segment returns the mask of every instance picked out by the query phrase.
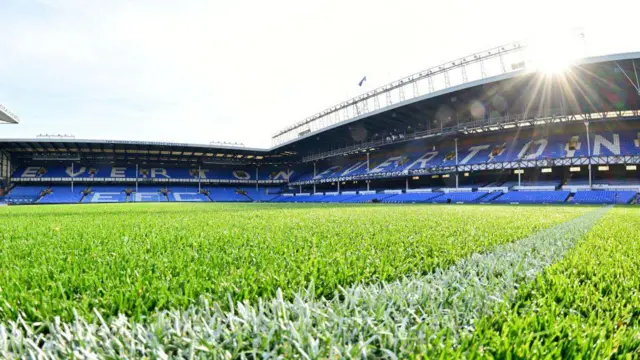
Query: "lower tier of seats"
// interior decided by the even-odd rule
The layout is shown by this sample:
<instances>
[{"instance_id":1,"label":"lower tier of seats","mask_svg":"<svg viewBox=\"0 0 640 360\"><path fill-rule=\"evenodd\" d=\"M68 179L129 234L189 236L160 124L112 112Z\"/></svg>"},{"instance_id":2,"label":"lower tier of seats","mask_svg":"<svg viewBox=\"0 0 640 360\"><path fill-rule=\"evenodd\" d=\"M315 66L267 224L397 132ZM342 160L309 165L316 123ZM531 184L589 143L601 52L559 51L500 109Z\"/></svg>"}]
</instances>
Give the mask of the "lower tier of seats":
<instances>
[{"instance_id":1,"label":"lower tier of seats","mask_svg":"<svg viewBox=\"0 0 640 360\"><path fill-rule=\"evenodd\" d=\"M448 203L541 204L624 204L637 203L637 191L579 190L574 192L557 190L553 191L530 191L526 190L502 192L498 191L490 192L482 191L438 192L369 193L359 194L355 192L306 194L279 194L279 188L258 188L215 187L179 186L167 187L144 185L136 189L126 185L104 185L88 187L80 186L73 187L58 185L46 187L29 185L30 186L16 186L5 196L0 198L0 202L12 204L29 204L33 203L50 204L81 203L165 202L262 202L285 203Z\"/></svg>"}]
</instances>

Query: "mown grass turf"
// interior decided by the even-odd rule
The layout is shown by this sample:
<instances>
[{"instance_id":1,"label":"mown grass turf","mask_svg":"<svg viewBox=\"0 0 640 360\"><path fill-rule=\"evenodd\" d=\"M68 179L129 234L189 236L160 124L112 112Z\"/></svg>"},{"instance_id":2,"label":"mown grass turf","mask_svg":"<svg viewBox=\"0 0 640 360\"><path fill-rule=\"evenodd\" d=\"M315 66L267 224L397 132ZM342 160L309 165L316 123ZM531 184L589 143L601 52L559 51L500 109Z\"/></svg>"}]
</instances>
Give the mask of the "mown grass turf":
<instances>
[{"instance_id":1,"label":"mown grass turf","mask_svg":"<svg viewBox=\"0 0 640 360\"><path fill-rule=\"evenodd\" d=\"M92 318L94 308L107 317L120 313L139 318L161 309L185 308L198 302L200 297L223 303L230 297L237 300L273 297L279 287L287 298L311 285L318 296L332 297L338 287L360 282L389 281L403 276L428 273L437 267L447 267L460 258L528 235L582 214L589 209L580 207L438 206L361 206L202 204L128 204L122 205L23 207L0 208L0 320L15 319L20 313L28 321L50 320L54 315L70 321L74 308L79 315Z\"/></svg>"},{"instance_id":2,"label":"mown grass turf","mask_svg":"<svg viewBox=\"0 0 640 360\"><path fill-rule=\"evenodd\" d=\"M612 358L640 358L640 208L634 207L613 208L593 229L582 242L561 261L550 267L532 283L520 290L516 302L502 308L479 323L475 335L466 339L464 344L458 348L458 352L476 355L483 354L498 358L591 358L595 359Z\"/></svg>"}]
</instances>

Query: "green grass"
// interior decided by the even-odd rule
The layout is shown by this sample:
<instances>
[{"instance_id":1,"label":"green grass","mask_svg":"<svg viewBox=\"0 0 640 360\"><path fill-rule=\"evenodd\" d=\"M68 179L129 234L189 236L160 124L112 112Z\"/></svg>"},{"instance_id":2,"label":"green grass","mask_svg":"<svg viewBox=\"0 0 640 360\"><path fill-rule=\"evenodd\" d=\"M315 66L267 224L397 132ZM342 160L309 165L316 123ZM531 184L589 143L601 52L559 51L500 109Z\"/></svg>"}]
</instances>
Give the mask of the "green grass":
<instances>
[{"instance_id":1,"label":"green grass","mask_svg":"<svg viewBox=\"0 0 640 360\"><path fill-rule=\"evenodd\" d=\"M359 206L206 204L129 204L123 205L16 207L0 208L0 320L15 320L19 314L29 322L46 321L58 316L67 321L73 318L74 310L81 316L92 319L94 308L107 317L122 313L137 320L163 309L182 309L198 304L200 298L226 304L229 295L233 300L252 300L273 298L279 287L287 300L305 289L312 288L317 297L333 297L337 289L357 283L373 283L429 273L436 268L446 268L460 259L527 236L580 215L590 209L582 207L444 206Z\"/></svg>"},{"instance_id":2,"label":"green grass","mask_svg":"<svg viewBox=\"0 0 640 360\"><path fill-rule=\"evenodd\" d=\"M479 325L475 336L468 338L461 348L478 350L499 358L510 356L522 358L606 358L615 357L640 358L640 208L623 207L613 209L593 228L582 242L561 261L550 267L534 282L520 290L516 302L502 308L493 316L485 318Z\"/></svg>"},{"instance_id":3,"label":"green grass","mask_svg":"<svg viewBox=\"0 0 640 360\"><path fill-rule=\"evenodd\" d=\"M129 204L125 205L23 207L0 208L0 357L35 357L66 358L92 355L107 358L240 358L245 357L330 358L640 358L640 207L599 208L575 206L319 205L225 204Z\"/></svg>"}]
</instances>

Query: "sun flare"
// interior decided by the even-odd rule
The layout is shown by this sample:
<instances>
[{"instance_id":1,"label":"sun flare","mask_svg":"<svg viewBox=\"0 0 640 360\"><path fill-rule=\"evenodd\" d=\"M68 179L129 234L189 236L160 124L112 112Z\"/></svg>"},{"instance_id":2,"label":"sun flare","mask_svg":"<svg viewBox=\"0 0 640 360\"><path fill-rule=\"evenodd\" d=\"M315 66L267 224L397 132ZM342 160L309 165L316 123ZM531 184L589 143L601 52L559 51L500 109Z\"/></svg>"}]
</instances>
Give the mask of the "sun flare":
<instances>
[{"instance_id":1,"label":"sun flare","mask_svg":"<svg viewBox=\"0 0 640 360\"><path fill-rule=\"evenodd\" d=\"M541 72L549 74L557 74L562 73L575 63L580 54L580 48L579 44L581 39L579 35L553 34L543 34L531 42L528 51L528 59L534 69Z\"/></svg>"}]
</instances>

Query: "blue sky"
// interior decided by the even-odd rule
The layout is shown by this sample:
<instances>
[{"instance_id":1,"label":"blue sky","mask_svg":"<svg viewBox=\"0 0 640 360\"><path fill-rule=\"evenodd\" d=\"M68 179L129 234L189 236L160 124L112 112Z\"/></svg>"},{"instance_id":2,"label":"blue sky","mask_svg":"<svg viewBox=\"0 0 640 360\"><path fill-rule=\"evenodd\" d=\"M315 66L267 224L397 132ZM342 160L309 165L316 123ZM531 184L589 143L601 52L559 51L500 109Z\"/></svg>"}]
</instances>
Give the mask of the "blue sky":
<instances>
[{"instance_id":1,"label":"blue sky","mask_svg":"<svg viewBox=\"0 0 640 360\"><path fill-rule=\"evenodd\" d=\"M278 1L52 0L0 0L2 27L0 34L0 103L21 117L21 124L0 126L0 137L34 137L40 133L66 133L87 139L114 139L208 143L212 141L242 142L251 146L269 146L273 132L359 93L358 81L366 74L368 87L379 86L395 79L457 57L498 45L561 29L581 28L585 30L588 55L640 50L634 16L640 13L640 2L636 1L467 1L458 0L442 1Z\"/></svg>"}]
</instances>

